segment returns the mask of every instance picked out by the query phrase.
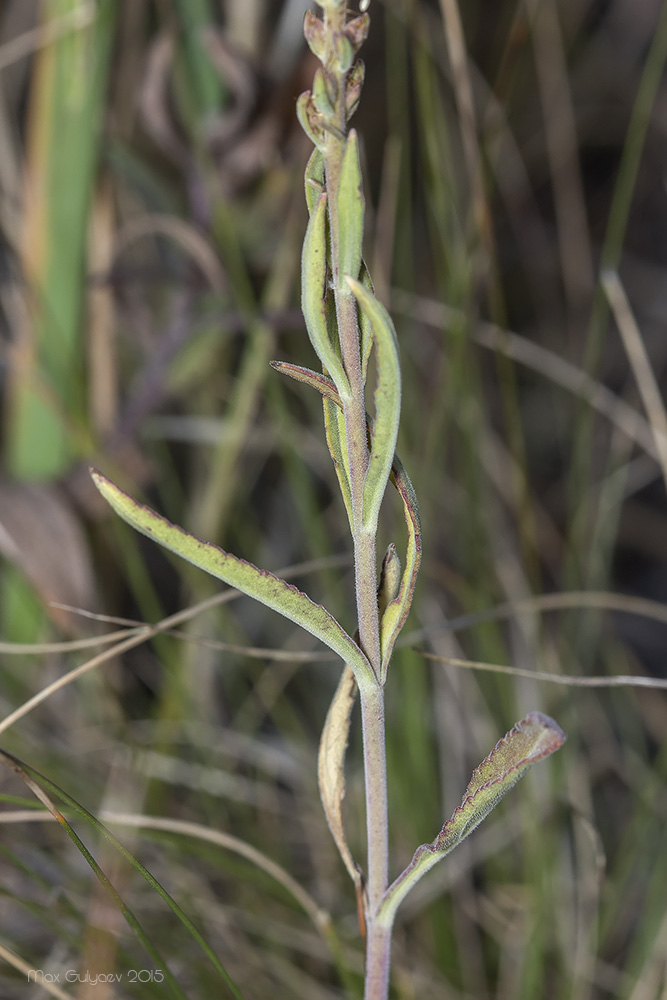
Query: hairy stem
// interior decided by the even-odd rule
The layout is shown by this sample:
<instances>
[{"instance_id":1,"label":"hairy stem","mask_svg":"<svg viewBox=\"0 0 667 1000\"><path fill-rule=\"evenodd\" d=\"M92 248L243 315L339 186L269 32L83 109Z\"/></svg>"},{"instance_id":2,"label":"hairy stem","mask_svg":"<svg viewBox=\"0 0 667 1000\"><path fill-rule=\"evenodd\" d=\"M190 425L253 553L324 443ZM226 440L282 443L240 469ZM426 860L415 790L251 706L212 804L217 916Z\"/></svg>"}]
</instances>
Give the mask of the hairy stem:
<instances>
[{"instance_id":1,"label":"hairy stem","mask_svg":"<svg viewBox=\"0 0 667 1000\"><path fill-rule=\"evenodd\" d=\"M361 362L359 325L356 301L341 272L340 263L340 214L338 210L338 195L347 124L345 102L347 74L336 67L333 39L345 27L346 15L345 4L325 8L325 32L330 45L326 70L336 96L333 115L324 150L324 159L331 243L331 263L338 333L343 365L350 384L351 397L343 406L349 463L350 485L354 527L355 581L360 643L379 679L381 667L379 621L376 596L377 586L377 563L375 535L363 531L362 524L363 489L369 461L364 384Z\"/></svg>"},{"instance_id":2,"label":"hairy stem","mask_svg":"<svg viewBox=\"0 0 667 1000\"><path fill-rule=\"evenodd\" d=\"M378 923L372 923L368 931L365 977L365 987L364 1000L384 1000L388 995L389 987L391 928Z\"/></svg>"},{"instance_id":3,"label":"hairy stem","mask_svg":"<svg viewBox=\"0 0 667 1000\"><path fill-rule=\"evenodd\" d=\"M388 878L387 796L384 704L384 692L382 687L368 685L360 693L364 755L364 760L367 818L368 856L368 878L367 887L369 930L369 938L376 911L387 887Z\"/></svg>"},{"instance_id":4,"label":"hairy stem","mask_svg":"<svg viewBox=\"0 0 667 1000\"><path fill-rule=\"evenodd\" d=\"M334 113L329 117L323 152L329 223L331 272L341 358L351 391L343 403L352 511L356 599L360 645L372 666L377 682L360 685L365 782L367 833L367 902L366 911L367 943L365 1000L386 1000L389 984L389 954L391 929L377 920L377 911L388 885L388 821L384 702L377 589L376 532L364 526L364 489L369 463L364 375L362 369L359 320L356 300L342 272L341 255L343 213L339 212L338 197L347 130L346 94L349 66L344 70L336 53L336 39L345 29L347 14L345 3L324 4L324 32L328 45L323 62Z\"/></svg>"}]
</instances>

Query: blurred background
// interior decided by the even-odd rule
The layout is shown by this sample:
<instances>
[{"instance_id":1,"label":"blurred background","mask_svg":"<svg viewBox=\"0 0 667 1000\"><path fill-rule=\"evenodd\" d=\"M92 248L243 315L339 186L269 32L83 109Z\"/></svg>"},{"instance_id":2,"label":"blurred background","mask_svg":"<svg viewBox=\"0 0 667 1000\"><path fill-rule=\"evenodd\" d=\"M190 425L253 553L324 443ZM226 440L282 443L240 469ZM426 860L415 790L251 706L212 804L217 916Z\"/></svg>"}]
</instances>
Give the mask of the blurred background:
<instances>
[{"instance_id":1,"label":"blurred background","mask_svg":"<svg viewBox=\"0 0 667 1000\"><path fill-rule=\"evenodd\" d=\"M301 39L305 0L5 0L0 6L0 401L2 408L0 499L0 711L3 719L76 666L89 664L82 675L3 729L1 746L47 776L109 826L184 908L247 1000L360 996L362 960L353 893L320 811L316 779L316 744L341 667L308 637L247 599L219 599L222 587L157 549L111 515L87 477L90 463L186 528L265 568L283 571L354 630L351 548L315 393L272 372L270 358L315 366L299 310L300 251L306 222L302 175L311 147L295 120L295 97L309 86L317 64ZM366 258L378 292L396 320L405 379L399 453L417 489L423 522L424 561L416 598L388 683L392 874L399 874L418 844L431 841L460 799L474 766L527 710L547 711L569 732L565 748L518 787L489 820L409 896L396 924L392 989L394 998L663 1000L667 997L667 705L660 687L563 685L529 676L534 670L566 678L643 675L665 686L667 421L664 406L667 227L667 5L657 0L503 0L373 0L359 128L366 189ZM2 775L0 992L4 996L163 997L167 986L127 975L156 966L107 897L76 846L47 816L15 773ZM232 996L195 938L98 830L64 806L65 814L163 955L184 997ZM328 938L287 885L225 844L120 824L119 813L165 817L238 838L282 866L333 919ZM357 719L349 754L346 812L352 850L363 863L365 828ZM132 634L122 650L101 637L188 609L170 633ZM406 547L400 504L387 495L380 543ZM463 669L424 654L516 667L516 674ZM33 969L61 975L60 984L25 985ZM82 982L85 972L121 974L115 986Z\"/></svg>"}]
</instances>

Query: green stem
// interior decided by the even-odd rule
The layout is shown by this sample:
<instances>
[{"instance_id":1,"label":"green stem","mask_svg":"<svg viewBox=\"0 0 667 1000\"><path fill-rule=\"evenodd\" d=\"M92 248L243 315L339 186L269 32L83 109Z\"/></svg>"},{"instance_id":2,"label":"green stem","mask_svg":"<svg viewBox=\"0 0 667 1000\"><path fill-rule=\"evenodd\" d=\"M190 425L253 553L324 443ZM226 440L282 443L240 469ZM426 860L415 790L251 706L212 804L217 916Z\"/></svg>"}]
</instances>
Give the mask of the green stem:
<instances>
[{"instance_id":1,"label":"green stem","mask_svg":"<svg viewBox=\"0 0 667 1000\"><path fill-rule=\"evenodd\" d=\"M366 971L365 976L365 1000L385 1000L388 994L390 959L391 927L378 921L376 913L388 886L388 819L384 703L384 689L379 685L365 685L360 690L364 759L368 855Z\"/></svg>"},{"instance_id":2,"label":"green stem","mask_svg":"<svg viewBox=\"0 0 667 1000\"><path fill-rule=\"evenodd\" d=\"M351 397L343 406L349 462L351 499L354 525L355 581L360 643L379 679L381 670L380 633L376 594L377 588L377 563L375 535L362 531L363 490L369 462L364 385L361 361L360 334L356 301L341 272L340 263L340 214L338 210L338 194L347 127L345 102L347 74L337 70L333 39L344 29L347 15L345 4L325 8L325 32L331 48L325 60L325 71L336 91L336 100L324 153L324 159L331 243L331 261L337 324L342 361L350 384Z\"/></svg>"},{"instance_id":3,"label":"green stem","mask_svg":"<svg viewBox=\"0 0 667 1000\"><path fill-rule=\"evenodd\" d=\"M378 685L365 685L360 692L362 719L367 815L367 832L369 849L367 894L369 916L373 918L387 888L388 878L387 795L384 702L384 690Z\"/></svg>"},{"instance_id":4,"label":"green stem","mask_svg":"<svg viewBox=\"0 0 667 1000\"><path fill-rule=\"evenodd\" d=\"M368 930L364 1000L384 1000L388 996L389 984L391 936L391 928L378 923L371 923Z\"/></svg>"},{"instance_id":5,"label":"green stem","mask_svg":"<svg viewBox=\"0 0 667 1000\"><path fill-rule=\"evenodd\" d=\"M359 636L359 642L371 665L378 681L381 675L380 631L377 598L377 566L375 534L357 528L354 533L355 586ZM352 503L354 512L354 491L352 491ZM351 458L349 470L353 470L353 462ZM350 444L348 436L348 449ZM363 488L363 478L361 484Z\"/></svg>"},{"instance_id":6,"label":"green stem","mask_svg":"<svg viewBox=\"0 0 667 1000\"><path fill-rule=\"evenodd\" d=\"M323 153L331 245L332 280L341 358L350 385L350 398L343 401L352 509L356 600L360 643L375 673L376 683L360 684L367 828L367 896L366 917L367 935L365 1000L387 1000L389 984L391 928L377 920L377 911L388 885L388 819L384 700L381 672L380 626L378 609L376 533L363 527L363 493L369 462L364 379L361 360L360 333L356 300L340 267L341 217L338 208L338 195L347 128L346 94L347 76L336 59L335 40L345 27L347 16L345 3L330 3L324 9L325 33L329 47L324 59L324 70L335 98Z\"/></svg>"}]
</instances>

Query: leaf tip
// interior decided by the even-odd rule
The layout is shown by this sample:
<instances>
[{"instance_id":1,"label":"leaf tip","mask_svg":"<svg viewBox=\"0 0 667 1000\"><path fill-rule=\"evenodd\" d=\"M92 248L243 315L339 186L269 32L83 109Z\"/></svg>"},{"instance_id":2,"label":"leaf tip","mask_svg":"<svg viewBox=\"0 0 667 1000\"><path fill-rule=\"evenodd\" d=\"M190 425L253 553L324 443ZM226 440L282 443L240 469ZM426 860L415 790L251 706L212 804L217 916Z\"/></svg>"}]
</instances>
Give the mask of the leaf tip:
<instances>
[{"instance_id":1,"label":"leaf tip","mask_svg":"<svg viewBox=\"0 0 667 1000\"><path fill-rule=\"evenodd\" d=\"M516 733L530 728L537 735L530 755L531 759L537 761L549 755L559 749L567 739L567 735L560 725L551 717L538 711L532 711L513 728Z\"/></svg>"},{"instance_id":2,"label":"leaf tip","mask_svg":"<svg viewBox=\"0 0 667 1000\"><path fill-rule=\"evenodd\" d=\"M99 491L103 493L105 487L110 481L95 467L91 465L88 468L89 473L95 485Z\"/></svg>"}]
</instances>

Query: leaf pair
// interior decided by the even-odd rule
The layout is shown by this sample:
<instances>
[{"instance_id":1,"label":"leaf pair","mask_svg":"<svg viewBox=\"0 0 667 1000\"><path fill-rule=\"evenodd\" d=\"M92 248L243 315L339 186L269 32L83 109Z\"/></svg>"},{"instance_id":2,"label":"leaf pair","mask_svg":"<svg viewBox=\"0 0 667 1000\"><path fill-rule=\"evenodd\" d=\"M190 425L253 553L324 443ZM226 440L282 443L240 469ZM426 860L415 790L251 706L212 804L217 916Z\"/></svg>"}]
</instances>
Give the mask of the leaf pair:
<instances>
[{"instance_id":1,"label":"leaf pair","mask_svg":"<svg viewBox=\"0 0 667 1000\"><path fill-rule=\"evenodd\" d=\"M328 281L331 273L338 297L354 296L359 310L360 347L363 379L365 384L371 347L376 351L377 379L374 401L375 409L367 471L364 483L360 529L372 534L376 532L380 507L393 462L400 416L401 382L396 333L390 317L373 292L372 282L362 261L364 203L357 136L353 129L345 142L333 205L329 206L325 189L324 158L316 149L307 166L305 187L310 216L302 253L302 307L309 337L317 355L334 384L344 412L351 398L350 383L341 358L340 333L336 327L337 318L328 306ZM344 422L325 404L325 420L327 439L351 525L354 521L351 508L349 460L344 440Z\"/></svg>"},{"instance_id":2,"label":"leaf pair","mask_svg":"<svg viewBox=\"0 0 667 1000\"><path fill-rule=\"evenodd\" d=\"M420 520L415 490L405 469L397 455L393 453L390 465L390 478L401 498L408 534L406 561L396 596L389 600L381 615L382 682L386 681L386 673L395 642L408 616L421 560L422 545ZM324 375L303 367L273 360L271 364L274 369L316 389L322 394L325 408L325 423L329 446L339 478L350 521L352 523L349 488L349 482L339 471L344 462L344 427L342 419L342 402L333 382ZM378 443L377 431L368 417L370 435ZM377 476L378 489L383 472Z\"/></svg>"}]
</instances>

